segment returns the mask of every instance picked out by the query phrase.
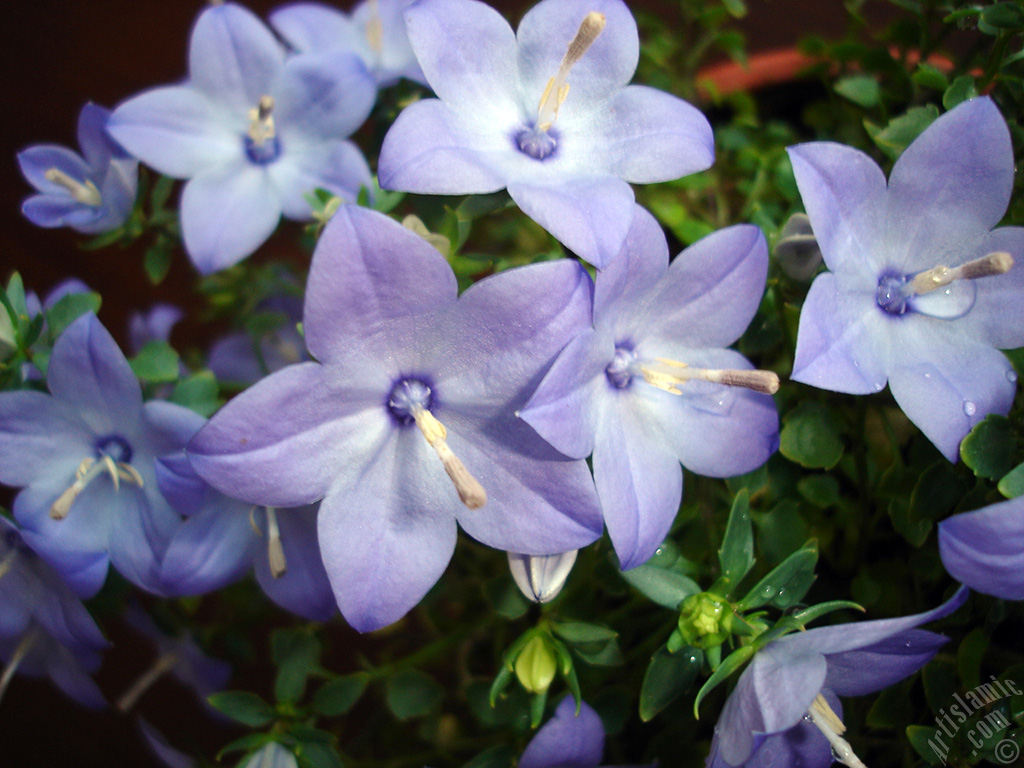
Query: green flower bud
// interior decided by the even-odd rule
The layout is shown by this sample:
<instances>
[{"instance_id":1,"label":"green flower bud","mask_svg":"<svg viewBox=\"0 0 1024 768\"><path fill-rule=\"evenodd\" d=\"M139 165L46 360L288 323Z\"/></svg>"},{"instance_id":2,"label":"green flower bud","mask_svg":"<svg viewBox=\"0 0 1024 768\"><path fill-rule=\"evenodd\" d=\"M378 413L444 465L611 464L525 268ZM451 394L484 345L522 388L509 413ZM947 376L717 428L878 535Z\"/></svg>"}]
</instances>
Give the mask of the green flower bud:
<instances>
[{"instance_id":1,"label":"green flower bud","mask_svg":"<svg viewBox=\"0 0 1024 768\"><path fill-rule=\"evenodd\" d=\"M690 597L683 601L680 607L679 632L686 644L703 649L709 649L720 645L730 636L733 624L733 612L729 604L713 594L705 592Z\"/></svg>"},{"instance_id":2,"label":"green flower bud","mask_svg":"<svg viewBox=\"0 0 1024 768\"><path fill-rule=\"evenodd\" d=\"M528 692L537 694L544 693L549 687L555 676L557 669L557 660L553 649L543 636L537 635L528 642L515 661L514 668L517 677L522 685Z\"/></svg>"}]
</instances>

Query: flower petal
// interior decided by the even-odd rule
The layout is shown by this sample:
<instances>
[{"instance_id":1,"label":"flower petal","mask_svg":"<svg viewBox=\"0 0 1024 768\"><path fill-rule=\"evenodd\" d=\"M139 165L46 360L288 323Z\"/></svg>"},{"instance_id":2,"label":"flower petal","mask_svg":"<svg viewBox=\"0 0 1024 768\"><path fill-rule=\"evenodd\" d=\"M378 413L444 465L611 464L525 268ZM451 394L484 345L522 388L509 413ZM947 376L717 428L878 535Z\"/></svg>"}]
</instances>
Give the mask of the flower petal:
<instances>
[{"instance_id":1,"label":"flower petal","mask_svg":"<svg viewBox=\"0 0 1024 768\"><path fill-rule=\"evenodd\" d=\"M72 199L64 187L46 178L47 170L55 169L80 182L84 182L92 178L91 168L79 155L65 147L57 145L42 144L29 147L18 153L17 158L21 172L31 185L44 194L64 197ZM78 206L83 205L75 201Z\"/></svg>"},{"instance_id":2,"label":"flower petal","mask_svg":"<svg viewBox=\"0 0 1024 768\"><path fill-rule=\"evenodd\" d=\"M322 234L315 251L307 289L304 313L304 330L309 351L322 362L351 361L354 347L366 350L368 359L379 358L383 352L382 340L391 340L403 325L397 321L435 312L456 301L458 284L445 258L422 238L382 214L354 206L344 206L334 215Z\"/></svg>"},{"instance_id":3,"label":"flower petal","mask_svg":"<svg viewBox=\"0 0 1024 768\"><path fill-rule=\"evenodd\" d=\"M336 141L320 143L300 148L292 147L288 154L267 168L281 202L284 215L293 220L310 220L313 210L306 197L317 188L323 188L337 195L346 203L355 202L361 188L372 189L372 177L366 161L359 150L351 141Z\"/></svg>"},{"instance_id":4,"label":"flower petal","mask_svg":"<svg viewBox=\"0 0 1024 768\"><path fill-rule=\"evenodd\" d=\"M226 115L220 107L196 89L186 86L170 86L149 90L121 104L113 113L108 124L108 132L132 154L161 173L177 178L190 178L207 169L243 158L245 125L241 117L234 121Z\"/></svg>"},{"instance_id":5,"label":"flower petal","mask_svg":"<svg viewBox=\"0 0 1024 768\"><path fill-rule=\"evenodd\" d=\"M258 541L249 519L248 506L217 493L217 499L189 517L176 532L163 557L160 570L160 585L168 596L183 596L203 594L221 588L243 577L251 567Z\"/></svg>"},{"instance_id":6,"label":"flower petal","mask_svg":"<svg viewBox=\"0 0 1024 768\"><path fill-rule=\"evenodd\" d=\"M874 644L841 653L832 654L827 657L828 669L825 685L841 696L857 696L869 694L891 686L922 668L948 640L945 636L919 629L911 629L885 638Z\"/></svg>"},{"instance_id":7,"label":"flower petal","mask_svg":"<svg viewBox=\"0 0 1024 768\"><path fill-rule=\"evenodd\" d=\"M618 391L606 403L598 423L594 446L593 463L594 477L605 522L623 571L640 565L650 558L668 533L682 498L682 470L677 459L660 441L650 439L649 417L641 405L634 403L630 393Z\"/></svg>"},{"instance_id":8,"label":"flower petal","mask_svg":"<svg viewBox=\"0 0 1024 768\"><path fill-rule=\"evenodd\" d=\"M1009 252L1015 261L1009 273L975 281L977 291L975 305L967 315L957 320L965 332L984 342L1000 349L1013 349L1024 346L1024 241L1024 227L1003 227L990 232L977 243L973 253L965 254L963 261L969 261L996 252Z\"/></svg>"},{"instance_id":9,"label":"flower petal","mask_svg":"<svg viewBox=\"0 0 1024 768\"><path fill-rule=\"evenodd\" d=\"M894 165L889 182L889 229L894 236L893 251L908 273L962 259L962 248L994 227L1002 217L1009 203L1014 173L1013 155L1007 126L994 103L987 96L964 102L935 121L908 147Z\"/></svg>"},{"instance_id":10,"label":"flower petal","mask_svg":"<svg viewBox=\"0 0 1024 768\"><path fill-rule=\"evenodd\" d=\"M975 511L952 516L939 524L939 551L944 566L951 576L976 591L1009 600L1024 600L1024 496L992 505Z\"/></svg>"},{"instance_id":11,"label":"flower petal","mask_svg":"<svg viewBox=\"0 0 1024 768\"><path fill-rule=\"evenodd\" d=\"M669 251L664 232L660 225L648 211L637 204L634 209L634 216L621 252L602 270L595 283L594 302L594 313L595 323L604 326L611 324L619 331L623 330L616 321L621 316L631 321L637 313L637 304L665 276L669 263Z\"/></svg>"},{"instance_id":12,"label":"flower petal","mask_svg":"<svg viewBox=\"0 0 1024 768\"><path fill-rule=\"evenodd\" d=\"M189 61L190 82L193 86L217 102L225 105L242 115L256 106L262 96L268 94L271 82L285 61L285 51L267 27L250 11L234 3L228 2L207 7L197 19L190 38Z\"/></svg>"},{"instance_id":13,"label":"flower petal","mask_svg":"<svg viewBox=\"0 0 1024 768\"><path fill-rule=\"evenodd\" d=\"M1006 415L1012 406L1016 389L1016 375L1011 364L1001 352L960 334L952 335L946 327L935 327L936 321L915 323L912 334L908 331L903 337L909 359L897 364L890 373L889 383L893 396L904 412L951 462L958 460L960 442L976 424L992 413Z\"/></svg>"},{"instance_id":14,"label":"flower petal","mask_svg":"<svg viewBox=\"0 0 1024 768\"><path fill-rule=\"evenodd\" d=\"M632 187L617 178L584 178L570 177L551 183L516 181L508 184L508 193L523 211L573 252L599 269L604 268L621 250L632 223L635 208Z\"/></svg>"},{"instance_id":15,"label":"flower petal","mask_svg":"<svg viewBox=\"0 0 1024 768\"><path fill-rule=\"evenodd\" d=\"M595 710L582 700L579 704L579 714L576 713L576 703L572 696L566 696L560 703L551 718L538 730L525 749L518 763L518 768L551 768L556 765L565 768L596 768L601 760L604 748L605 734L602 722Z\"/></svg>"},{"instance_id":16,"label":"flower petal","mask_svg":"<svg viewBox=\"0 0 1024 768\"><path fill-rule=\"evenodd\" d=\"M257 552L255 559L255 574L263 590L276 604L290 611L313 621L326 622L336 614L337 606L320 552L317 536L317 506L292 509L277 510L277 518L288 571L283 576L275 577L270 573L269 560L265 552Z\"/></svg>"},{"instance_id":17,"label":"flower petal","mask_svg":"<svg viewBox=\"0 0 1024 768\"><path fill-rule=\"evenodd\" d=\"M452 510L454 490L418 429L389 430L370 454L350 463L322 502L318 516L319 539L322 555L338 605L345 619L360 633L375 630L399 620L420 601L445 570L454 550L457 530Z\"/></svg>"},{"instance_id":18,"label":"flower petal","mask_svg":"<svg viewBox=\"0 0 1024 768\"><path fill-rule=\"evenodd\" d=\"M202 274L209 274L233 265L256 250L273 232L279 221L282 210L281 202L265 169L242 160L212 169L196 176L185 185L181 201L181 218L183 239L191 259Z\"/></svg>"},{"instance_id":19,"label":"flower petal","mask_svg":"<svg viewBox=\"0 0 1024 768\"><path fill-rule=\"evenodd\" d=\"M511 28L498 11L477 0L422 0L405 10L406 27L410 42L430 86L443 102L461 115L474 115L483 120L517 107L518 79L516 64L516 40Z\"/></svg>"},{"instance_id":20,"label":"flower petal","mask_svg":"<svg viewBox=\"0 0 1024 768\"><path fill-rule=\"evenodd\" d=\"M272 95L274 99L274 111L284 142L294 133L320 140L344 139L356 131L368 117L376 99L376 86L362 61L354 54L344 51L331 51L326 53L297 55L290 57L274 84Z\"/></svg>"},{"instance_id":21,"label":"flower petal","mask_svg":"<svg viewBox=\"0 0 1024 768\"><path fill-rule=\"evenodd\" d=\"M309 362L287 367L266 378L231 401L214 416L187 447L189 459L199 475L224 493L250 503L279 507L293 507L311 503L324 496L333 481L339 465L351 460L351 452L359 450L356 437L378 428L377 422L387 419L383 412L366 411L367 405L357 394L340 391L329 380L320 364Z\"/></svg>"},{"instance_id":22,"label":"flower petal","mask_svg":"<svg viewBox=\"0 0 1024 768\"><path fill-rule=\"evenodd\" d=\"M828 142L812 142L787 148L802 200L824 260L830 270L863 274L875 281L882 270L888 267L897 268L897 264L882 263L888 252L878 247L886 215L886 179L878 165L866 154L849 146Z\"/></svg>"},{"instance_id":23,"label":"flower petal","mask_svg":"<svg viewBox=\"0 0 1024 768\"><path fill-rule=\"evenodd\" d=\"M608 110L600 114L598 130L605 153L604 160L610 173L630 183L653 183L673 180L709 168L714 161L714 142L711 128L705 116L696 108L675 96L653 88L636 85L627 87L612 97Z\"/></svg>"},{"instance_id":24,"label":"flower petal","mask_svg":"<svg viewBox=\"0 0 1024 768\"><path fill-rule=\"evenodd\" d=\"M365 42L356 26L348 16L337 9L319 3L307 2L296 2L274 10L269 17L270 24L297 52L321 52L339 48L351 51L359 51L365 46Z\"/></svg>"},{"instance_id":25,"label":"flower petal","mask_svg":"<svg viewBox=\"0 0 1024 768\"><path fill-rule=\"evenodd\" d=\"M572 67L568 80L570 90L562 109L567 112L584 111L595 102L606 98L627 84L635 72L639 56L639 41L636 23L626 5L620 0L544 0L531 8L522 19L517 31L519 73L522 81L523 97L528 108L539 105L548 80L554 77L570 44L588 13L598 12L604 15L606 22L604 29L579 61Z\"/></svg>"},{"instance_id":26,"label":"flower petal","mask_svg":"<svg viewBox=\"0 0 1024 768\"><path fill-rule=\"evenodd\" d=\"M871 394L884 389L888 376L888 364L885 345L881 340L891 336L893 330L884 325L894 319L885 317L872 291L855 291L843 285L834 273L822 273L813 283L801 311L792 379L824 389L852 394Z\"/></svg>"},{"instance_id":27,"label":"flower petal","mask_svg":"<svg viewBox=\"0 0 1024 768\"><path fill-rule=\"evenodd\" d=\"M56 464L74 467L92 453L92 435L72 409L54 398L39 392L25 390L0 394L0 482L10 486L22 487L30 484Z\"/></svg>"}]
</instances>

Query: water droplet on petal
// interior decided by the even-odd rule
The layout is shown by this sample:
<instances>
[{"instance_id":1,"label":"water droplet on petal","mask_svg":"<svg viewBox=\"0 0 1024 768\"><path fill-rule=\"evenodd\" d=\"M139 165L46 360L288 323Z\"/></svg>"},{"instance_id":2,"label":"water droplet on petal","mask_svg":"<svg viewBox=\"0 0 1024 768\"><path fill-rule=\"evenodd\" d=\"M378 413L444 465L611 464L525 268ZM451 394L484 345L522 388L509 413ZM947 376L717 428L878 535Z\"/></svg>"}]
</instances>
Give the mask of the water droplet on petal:
<instances>
[{"instance_id":1,"label":"water droplet on petal","mask_svg":"<svg viewBox=\"0 0 1024 768\"><path fill-rule=\"evenodd\" d=\"M911 307L916 312L936 318L950 320L965 316L973 308L976 297L976 287L973 280L958 280L942 288L922 295L915 295L909 301Z\"/></svg>"},{"instance_id":2,"label":"water droplet on petal","mask_svg":"<svg viewBox=\"0 0 1024 768\"><path fill-rule=\"evenodd\" d=\"M1006 377L1008 381L1012 383L1016 383L1018 377L1016 372L1012 370L1006 371Z\"/></svg>"},{"instance_id":3,"label":"water droplet on petal","mask_svg":"<svg viewBox=\"0 0 1024 768\"><path fill-rule=\"evenodd\" d=\"M963 406L963 410L966 416L972 416L976 413L977 409L976 405L973 401L965 400Z\"/></svg>"}]
</instances>

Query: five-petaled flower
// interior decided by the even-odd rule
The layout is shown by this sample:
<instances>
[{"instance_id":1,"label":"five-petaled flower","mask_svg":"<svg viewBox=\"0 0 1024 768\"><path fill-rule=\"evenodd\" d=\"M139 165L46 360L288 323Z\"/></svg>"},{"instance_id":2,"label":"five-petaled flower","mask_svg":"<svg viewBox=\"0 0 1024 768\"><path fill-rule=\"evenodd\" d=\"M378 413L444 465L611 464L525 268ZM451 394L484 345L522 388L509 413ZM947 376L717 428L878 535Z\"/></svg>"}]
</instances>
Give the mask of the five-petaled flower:
<instances>
[{"instance_id":1,"label":"five-petaled flower","mask_svg":"<svg viewBox=\"0 0 1024 768\"><path fill-rule=\"evenodd\" d=\"M327 224L315 251L307 287L303 328L313 361L285 367L243 393L215 415L189 446L188 454L198 473L221 491L250 503L276 507L301 506L322 498L318 521L321 552L341 611L350 624L364 632L401 619L440 577L455 548L456 520L473 538L506 551L548 555L584 546L600 534L600 520L593 483L584 462L565 459L513 415L560 348L588 322L591 280L577 263L565 259L510 270L478 282L458 298L455 276L444 258L423 239L381 214L347 205Z\"/></svg>"},{"instance_id":2,"label":"five-petaled flower","mask_svg":"<svg viewBox=\"0 0 1024 768\"><path fill-rule=\"evenodd\" d=\"M944 636L915 627L950 614L963 604L969 593L962 587L946 603L928 612L906 617L843 624L794 633L770 642L755 654L726 702L716 727L707 768L766 768L780 765L825 768L837 760L848 766L864 767L842 734L845 730L839 696L860 696L891 686L924 666L947 640Z\"/></svg>"},{"instance_id":3,"label":"five-petaled flower","mask_svg":"<svg viewBox=\"0 0 1024 768\"><path fill-rule=\"evenodd\" d=\"M83 157L62 146L45 144L30 146L17 155L22 174L39 192L23 201L22 212L33 223L42 227L70 227L84 234L97 234L115 229L124 223L134 206L138 182L138 161L132 157L107 134L106 128L111 112L90 102L83 107L78 120L78 139Z\"/></svg>"},{"instance_id":4,"label":"five-petaled flower","mask_svg":"<svg viewBox=\"0 0 1024 768\"><path fill-rule=\"evenodd\" d=\"M523 211L578 255L601 269L620 251L634 216L634 195L629 184L668 181L708 168L714 159L711 128L701 112L679 98L646 86L628 85L638 61L638 36L635 21L622 0L544 0L527 13L515 34L498 12L478 0L421 0L405 12L409 36L427 80L439 98L417 101L401 113L385 138L378 167L383 188L430 194L491 193L505 188Z\"/></svg>"},{"instance_id":5,"label":"five-petaled flower","mask_svg":"<svg viewBox=\"0 0 1024 768\"><path fill-rule=\"evenodd\" d=\"M962 438L989 413L1007 414L1014 399L1017 376L1007 358L997 350L1024 346L1024 227L993 228L1005 213L1013 186L1014 162L1007 126L990 98L967 101L938 119L909 146L895 164L888 181L872 159L852 147L821 141L789 148L800 192L828 270L815 279L802 310L792 379L823 388L857 395L878 392L888 385L899 406L948 459L955 462Z\"/></svg>"},{"instance_id":6,"label":"five-petaled flower","mask_svg":"<svg viewBox=\"0 0 1024 768\"><path fill-rule=\"evenodd\" d=\"M682 492L682 465L699 474L726 478L760 467L778 445L778 417L770 393L776 390L779 380L773 373L755 370L741 354L726 348L742 335L758 307L767 271L767 249L763 235L752 225L738 225L715 233L684 250L671 264L664 234L651 215L639 207L622 253L597 277L592 326L568 344L519 415L543 437L565 455L580 458L593 454L593 470L604 518L623 569L644 563L662 542L678 510Z\"/></svg>"},{"instance_id":7,"label":"five-petaled flower","mask_svg":"<svg viewBox=\"0 0 1024 768\"><path fill-rule=\"evenodd\" d=\"M197 20L190 39L189 78L185 84L152 89L121 104L111 116L109 132L142 161L170 177L189 179L181 196L182 232L186 249L200 272L207 273L226 268L253 252L274 231L282 214L297 221L311 218L312 209L305 195L321 187L352 201L362 187L371 187L369 167L357 147L346 139L362 124L372 108L376 91L373 81L356 55L344 51L288 56L270 30L250 12L230 2L207 7Z\"/></svg>"}]
</instances>

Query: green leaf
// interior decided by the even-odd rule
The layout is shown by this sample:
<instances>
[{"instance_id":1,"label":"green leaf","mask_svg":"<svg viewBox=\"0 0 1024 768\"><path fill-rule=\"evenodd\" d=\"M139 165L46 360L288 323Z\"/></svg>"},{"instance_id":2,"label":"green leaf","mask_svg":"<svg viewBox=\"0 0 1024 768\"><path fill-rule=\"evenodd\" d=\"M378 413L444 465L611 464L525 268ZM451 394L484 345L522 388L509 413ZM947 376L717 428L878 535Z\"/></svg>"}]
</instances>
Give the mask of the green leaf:
<instances>
[{"instance_id":1,"label":"green leaf","mask_svg":"<svg viewBox=\"0 0 1024 768\"><path fill-rule=\"evenodd\" d=\"M964 483L955 469L948 461L943 460L928 467L918 478L908 504L901 497L896 504L891 504L889 509L894 528L911 544L917 548L923 545L935 521L949 514L969 489Z\"/></svg>"},{"instance_id":2,"label":"green leaf","mask_svg":"<svg viewBox=\"0 0 1024 768\"><path fill-rule=\"evenodd\" d=\"M692 686L702 667L704 655L700 649L686 647L672 654L664 645L655 652L645 673L640 693L639 710L640 718L646 722L651 720L668 705Z\"/></svg>"},{"instance_id":3,"label":"green leaf","mask_svg":"<svg viewBox=\"0 0 1024 768\"><path fill-rule=\"evenodd\" d=\"M837 506L840 501L840 490L838 480L831 474L818 473L802 478L797 484L797 489L801 496L814 506L820 509L827 509Z\"/></svg>"},{"instance_id":4,"label":"green leaf","mask_svg":"<svg viewBox=\"0 0 1024 768\"><path fill-rule=\"evenodd\" d=\"M880 102L880 86L874 77L863 74L857 74L844 77L838 80L834 87L837 93L864 108L871 108L877 106Z\"/></svg>"},{"instance_id":5,"label":"green leaf","mask_svg":"<svg viewBox=\"0 0 1024 768\"><path fill-rule=\"evenodd\" d=\"M751 514L757 530L757 543L764 558L769 562L778 563L802 545L808 538L809 534L807 525L801 516L799 502L795 499L785 499L766 513Z\"/></svg>"},{"instance_id":6,"label":"green leaf","mask_svg":"<svg viewBox=\"0 0 1024 768\"><path fill-rule=\"evenodd\" d=\"M131 367L136 376L145 383L166 383L176 381L179 374L179 357L176 351L163 341L157 340L150 340L138 354L129 361Z\"/></svg>"},{"instance_id":7,"label":"green leaf","mask_svg":"<svg viewBox=\"0 0 1024 768\"><path fill-rule=\"evenodd\" d=\"M147 249L143 258L143 264L144 270L152 285L157 285L161 283L169 272L172 261L172 242L164 239L158 239L156 243Z\"/></svg>"},{"instance_id":8,"label":"green leaf","mask_svg":"<svg viewBox=\"0 0 1024 768\"><path fill-rule=\"evenodd\" d=\"M495 612L511 620L517 619L526 614L531 604L522 593L511 577L507 573L499 577L486 582L483 587L484 596Z\"/></svg>"},{"instance_id":9,"label":"green leaf","mask_svg":"<svg viewBox=\"0 0 1024 768\"><path fill-rule=\"evenodd\" d=\"M444 696L444 689L429 675L416 669L406 669L400 671L388 680L386 688L386 698L387 706L397 719L402 720L425 716L439 706Z\"/></svg>"},{"instance_id":10,"label":"green leaf","mask_svg":"<svg viewBox=\"0 0 1024 768\"><path fill-rule=\"evenodd\" d=\"M806 625L834 611L848 609L864 612L864 608L857 603L851 601L841 600L835 600L818 604L807 608L793 614L793 618L797 620L801 625Z\"/></svg>"},{"instance_id":11,"label":"green leaf","mask_svg":"<svg viewBox=\"0 0 1024 768\"><path fill-rule=\"evenodd\" d=\"M217 410L220 404L218 398L219 388L215 376L209 371L202 371L180 380L175 387L170 398L171 402L184 406L204 416L209 417Z\"/></svg>"},{"instance_id":12,"label":"green leaf","mask_svg":"<svg viewBox=\"0 0 1024 768\"><path fill-rule=\"evenodd\" d=\"M731 509L721 548L717 551L721 570L721 578L725 583L726 589L725 596L728 597L754 565L753 536L748 492L744 489L736 494Z\"/></svg>"},{"instance_id":13,"label":"green leaf","mask_svg":"<svg viewBox=\"0 0 1024 768\"><path fill-rule=\"evenodd\" d=\"M227 691L211 695L207 699L211 706L236 721L254 728L259 728L265 726L275 719L276 713L273 707L256 694L244 691Z\"/></svg>"},{"instance_id":14,"label":"green leaf","mask_svg":"<svg viewBox=\"0 0 1024 768\"><path fill-rule=\"evenodd\" d=\"M510 747L503 745L497 745L486 750L480 753L463 765L462 768L511 768L515 763L515 757Z\"/></svg>"},{"instance_id":15,"label":"green leaf","mask_svg":"<svg viewBox=\"0 0 1024 768\"><path fill-rule=\"evenodd\" d=\"M943 91L948 87L948 79L944 73L930 64L926 63L921 63L912 77L913 81L920 86L936 90Z\"/></svg>"},{"instance_id":16,"label":"green leaf","mask_svg":"<svg viewBox=\"0 0 1024 768\"><path fill-rule=\"evenodd\" d=\"M965 74L957 77L944 92L942 100L944 108L948 111L952 109L961 103L978 95L973 76Z\"/></svg>"},{"instance_id":17,"label":"green leaf","mask_svg":"<svg viewBox=\"0 0 1024 768\"><path fill-rule=\"evenodd\" d=\"M646 564L621 572L622 578L652 601L669 609L676 609L682 600L701 591L698 584L686 576L675 571Z\"/></svg>"},{"instance_id":18,"label":"green leaf","mask_svg":"<svg viewBox=\"0 0 1024 768\"><path fill-rule=\"evenodd\" d=\"M604 645L618 636L615 631L603 626L581 622L565 622L554 624L552 628L554 633L573 646L584 646L590 644Z\"/></svg>"},{"instance_id":19,"label":"green leaf","mask_svg":"<svg viewBox=\"0 0 1024 768\"><path fill-rule=\"evenodd\" d=\"M945 751L935 748L942 743L942 737L936 728L915 725L906 727L906 735L917 754L929 765L941 765L944 761Z\"/></svg>"},{"instance_id":20,"label":"green leaf","mask_svg":"<svg viewBox=\"0 0 1024 768\"><path fill-rule=\"evenodd\" d=\"M793 553L757 583L736 606L737 611L741 612L765 605L771 605L784 610L799 602L804 596L814 580L814 570L818 555L817 541L811 540L800 549Z\"/></svg>"},{"instance_id":21,"label":"green leaf","mask_svg":"<svg viewBox=\"0 0 1024 768\"><path fill-rule=\"evenodd\" d=\"M307 676L317 669L321 650L320 643L305 629L279 629L271 634L272 656L278 671L275 682L275 695L278 702L296 703L303 695Z\"/></svg>"},{"instance_id":22,"label":"green leaf","mask_svg":"<svg viewBox=\"0 0 1024 768\"><path fill-rule=\"evenodd\" d=\"M881 128L869 121L865 121L865 127L869 135L878 147L894 160L939 116L939 111L937 106L930 104L922 107L912 107L903 115L891 120L885 128Z\"/></svg>"},{"instance_id":23,"label":"green leaf","mask_svg":"<svg viewBox=\"0 0 1024 768\"><path fill-rule=\"evenodd\" d=\"M700 703L708 693L723 682L750 659L756 651L753 644L741 647L729 655L717 666L712 674L697 693L694 703L694 716L699 719L698 711Z\"/></svg>"},{"instance_id":24,"label":"green leaf","mask_svg":"<svg viewBox=\"0 0 1024 768\"><path fill-rule=\"evenodd\" d=\"M738 19L744 17L747 13L747 7L744 0L723 0L723 5L730 15Z\"/></svg>"},{"instance_id":25,"label":"green leaf","mask_svg":"<svg viewBox=\"0 0 1024 768\"><path fill-rule=\"evenodd\" d=\"M1024 463L1022 463L1001 478L997 486L1000 493L1005 497L1009 499L1024 495Z\"/></svg>"},{"instance_id":26,"label":"green leaf","mask_svg":"<svg viewBox=\"0 0 1024 768\"><path fill-rule=\"evenodd\" d=\"M315 692L310 705L313 711L326 717L337 717L346 713L359 699L365 690L370 677L364 673L355 673L334 679L324 684Z\"/></svg>"},{"instance_id":27,"label":"green leaf","mask_svg":"<svg viewBox=\"0 0 1024 768\"><path fill-rule=\"evenodd\" d=\"M1014 437L1012 424L1007 417L991 414L975 426L960 445L960 455L966 465L979 477L994 480L1000 479L1013 468Z\"/></svg>"},{"instance_id":28,"label":"green leaf","mask_svg":"<svg viewBox=\"0 0 1024 768\"><path fill-rule=\"evenodd\" d=\"M1018 2L1000 2L986 8L982 11L981 20L984 24L996 30L1019 30L1024 28L1024 10Z\"/></svg>"},{"instance_id":29,"label":"green leaf","mask_svg":"<svg viewBox=\"0 0 1024 768\"><path fill-rule=\"evenodd\" d=\"M823 404L811 401L799 405L784 418L784 425L780 435L780 451L788 459L806 468L819 469L832 469L839 461L843 452L843 445L835 419L831 413Z\"/></svg>"},{"instance_id":30,"label":"green leaf","mask_svg":"<svg viewBox=\"0 0 1024 768\"><path fill-rule=\"evenodd\" d=\"M295 750L296 757L301 768L343 768L343 764L336 750L331 744L320 741L300 741Z\"/></svg>"},{"instance_id":31,"label":"green leaf","mask_svg":"<svg viewBox=\"0 0 1024 768\"><path fill-rule=\"evenodd\" d=\"M48 332L53 340L57 339L70 324L83 315L89 312L98 313L101 303L101 298L99 294L90 292L65 295L46 311L46 321Z\"/></svg>"},{"instance_id":32,"label":"green leaf","mask_svg":"<svg viewBox=\"0 0 1024 768\"><path fill-rule=\"evenodd\" d=\"M216 759L220 761L224 755L228 754L235 751L244 751L251 752L256 750L273 740L269 734L261 733L252 733L231 742L220 750L216 755Z\"/></svg>"},{"instance_id":33,"label":"green leaf","mask_svg":"<svg viewBox=\"0 0 1024 768\"><path fill-rule=\"evenodd\" d=\"M981 683L981 668L983 658L988 648L989 636L985 629L981 627L974 627L960 644L957 654L957 667L961 690L970 690L975 688Z\"/></svg>"}]
</instances>

